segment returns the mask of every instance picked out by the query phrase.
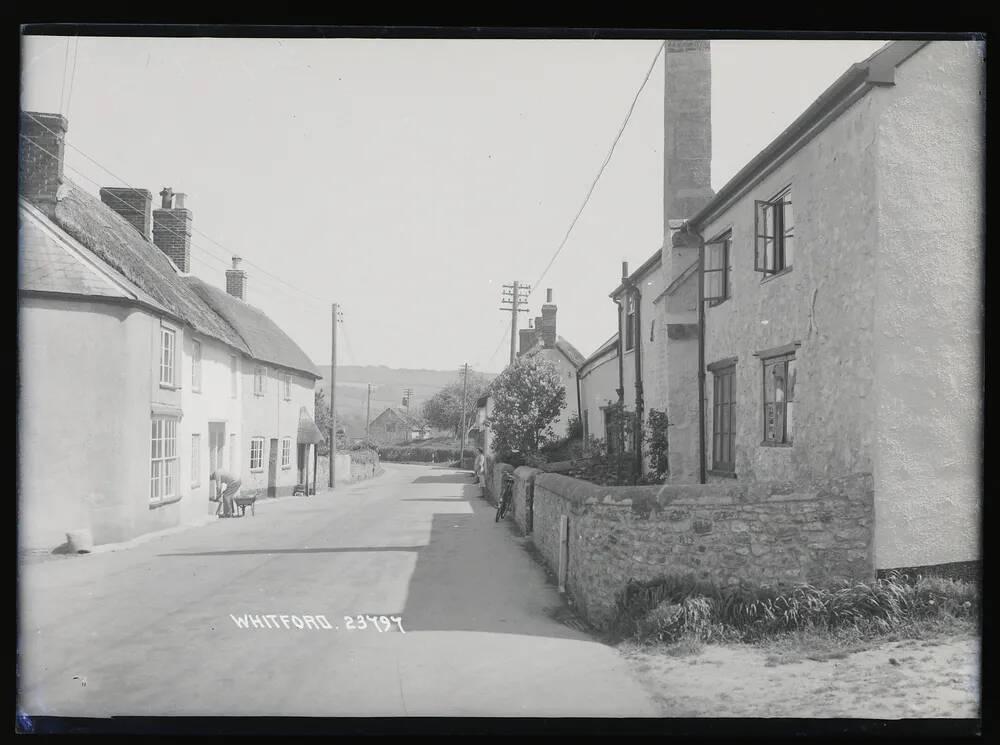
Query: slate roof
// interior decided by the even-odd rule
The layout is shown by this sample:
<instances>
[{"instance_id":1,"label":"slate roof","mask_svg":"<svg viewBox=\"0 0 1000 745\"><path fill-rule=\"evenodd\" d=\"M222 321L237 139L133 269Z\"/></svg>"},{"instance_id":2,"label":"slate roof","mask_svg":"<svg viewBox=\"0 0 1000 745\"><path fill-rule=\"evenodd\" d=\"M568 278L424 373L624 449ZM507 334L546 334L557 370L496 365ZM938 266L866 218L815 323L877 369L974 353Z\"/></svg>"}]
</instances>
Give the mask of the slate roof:
<instances>
[{"instance_id":1,"label":"slate roof","mask_svg":"<svg viewBox=\"0 0 1000 745\"><path fill-rule=\"evenodd\" d=\"M317 379L322 378L321 374L305 352L271 319L261 310L194 276L186 276L182 280L186 287L232 327L245 344L253 358L297 371Z\"/></svg>"},{"instance_id":2,"label":"slate roof","mask_svg":"<svg viewBox=\"0 0 1000 745\"><path fill-rule=\"evenodd\" d=\"M419 424L415 419L401 412L397 409L393 407L388 407L372 420L372 424L373 424L389 414L393 415L409 427L418 428Z\"/></svg>"},{"instance_id":3,"label":"slate roof","mask_svg":"<svg viewBox=\"0 0 1000 745\"><path fill-rule=\"evenodd\" d=\"M612 336L604 343L581 364L581 367L594 362L610 351L617 348L620 340L617 333Z\"/></svg>"}]
</instances>

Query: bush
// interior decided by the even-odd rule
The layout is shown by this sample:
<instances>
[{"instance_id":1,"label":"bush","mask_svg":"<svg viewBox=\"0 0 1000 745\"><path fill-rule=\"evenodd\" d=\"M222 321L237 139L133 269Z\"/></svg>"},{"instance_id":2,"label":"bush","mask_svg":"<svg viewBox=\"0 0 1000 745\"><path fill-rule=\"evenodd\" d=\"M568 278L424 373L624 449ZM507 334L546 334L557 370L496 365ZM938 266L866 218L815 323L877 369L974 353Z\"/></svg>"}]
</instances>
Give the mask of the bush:
<instances>
[{"instance_id":1,"label":"bush","mask_svg":"<svg viewBox=\"0 0 1000 745\"><path fill-rule=\"evenodd\" d=\"M675 641L683 636L707 641L710 636L721 636L741 641L755 641L781 633L806 629L834 630L852 628L864 633L885 633L915 620L946 618L974 619L978 616L981 603L977 587L968 583L949 579L922 578L912 583L897 575L868 582L840 582L821 587L804 584L789 586L756 586L748 583L720 586L700 580L691 575L672 575L645 582L630 581L617 597L615 616L610 628L611 636L618 639L634 636L640 641Z\"/></svg>"}]
</instances>

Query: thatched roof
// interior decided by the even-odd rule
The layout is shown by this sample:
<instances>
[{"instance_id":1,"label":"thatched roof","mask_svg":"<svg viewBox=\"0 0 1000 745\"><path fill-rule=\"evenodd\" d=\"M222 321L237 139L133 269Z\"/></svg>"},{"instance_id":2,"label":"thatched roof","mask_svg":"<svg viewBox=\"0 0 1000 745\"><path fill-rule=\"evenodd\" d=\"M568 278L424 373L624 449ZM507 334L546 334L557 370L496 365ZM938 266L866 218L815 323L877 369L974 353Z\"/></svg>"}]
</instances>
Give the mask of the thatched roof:
<instances>
[{"instance_id":1,"label":"thatched roof","mask_svg":"<svg viewBox=\"0 0 1000 745\"><path fill-rule=\"evenodd\" d=\"M187 287L172 262L154 245L143 238L132 225L102 202L67 179L65 196L56 203L53 222L100 259L170 312L191 326L195 331L217 339L240 351L250 354L250 350L233 328L198 296Z\"/></svg>"},{"instance_id":2,"label":"thatched roof","mask_svg":"<svg viewBox=\"0 0 1000 745\"><path fill-rule=\"evenodd\" d=\"M325 441L324 434L320 431L313 418L308 412L307 407L300 407L297 440L300 444L320 443Z\"/></svg>"},{"instance_id":3,"label":"thatched roof","mask_svg":"<svg viewBox=\"0 0 1000 745\"><path fill-rule=\"evenodd\" d=\"M585 357L571 344L563 336L557 336L554 348L561 352L577 370L585 361ZM539 338L534 345L523 354L526 356L531 356L545 350L544 344Z\"/></svg>"},{"instance_id":4,"label":"thatched roof","mask_svg":"<svg viewBox=\"0 0 1000 745\"><path fill-rule=\"evenodd\" d=\"M261 310L194 276L187 276L183 280L187 287L228 323L238 334L249 350L250 355L256 359L300 372L317 379L323 377L305 353L284 331Z\"/></svg>"}]
</instances>

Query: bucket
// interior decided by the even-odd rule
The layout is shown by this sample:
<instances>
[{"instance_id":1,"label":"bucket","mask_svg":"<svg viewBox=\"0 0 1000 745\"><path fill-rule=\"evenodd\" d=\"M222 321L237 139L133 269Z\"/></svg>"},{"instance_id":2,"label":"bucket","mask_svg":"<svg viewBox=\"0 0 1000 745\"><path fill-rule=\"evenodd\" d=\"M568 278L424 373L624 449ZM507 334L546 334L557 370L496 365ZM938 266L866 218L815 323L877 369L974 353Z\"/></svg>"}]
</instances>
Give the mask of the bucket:
<instances>
[{"instance_id":1,"label":"bucket","mask_svg":"<svg viewBox=\"0 0 1000 745\"><path fill-rule=\"evenodd\" d=\"M71 553L89 553L93 546L93 540L89 529L80 529L82 530L71 531L66 534Z\"/></svg>"}]
</instances>

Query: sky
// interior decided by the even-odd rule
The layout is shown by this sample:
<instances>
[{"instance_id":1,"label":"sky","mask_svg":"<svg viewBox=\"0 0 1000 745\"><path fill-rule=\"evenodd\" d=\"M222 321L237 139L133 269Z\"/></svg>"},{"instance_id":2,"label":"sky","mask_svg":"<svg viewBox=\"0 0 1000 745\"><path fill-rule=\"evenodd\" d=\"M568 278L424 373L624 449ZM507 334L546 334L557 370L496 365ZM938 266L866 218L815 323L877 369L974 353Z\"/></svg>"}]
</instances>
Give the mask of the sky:
<instances>
[{"instance_id":1,"label":"sky","mask_svg":"<svg viewBox=\"0 0 1000 745\"><path fill-rule=\"evenodd\" d=\"M188 39L24 37L22 41L22 109L67 116L66 176L96 195L100 186L130 186L158 193L165 185L185 194L193 216L193 273L222 288L231 255L240 254L248 274L247 301L269 313L318 364L330 364L332 303L339 303L338 364L386 365L390 367L500 371L509 356L509 313L500 312L501 285L517 280L535 288L519 327L539 313L547 288L553 289L558 332L587 356L616 331L615 308L608 296L618 283L623 259L636 268L662 245L663 55L656 61L616 149L571 235L542 282L536 284L578 211L661 44L651 40ZM712 187L717 190L800 114L839 74L883 45L881 41L712 40ZM781 72L781 95L762 95L762 81L771 81Z\"/></svg>"}]
</instances>

